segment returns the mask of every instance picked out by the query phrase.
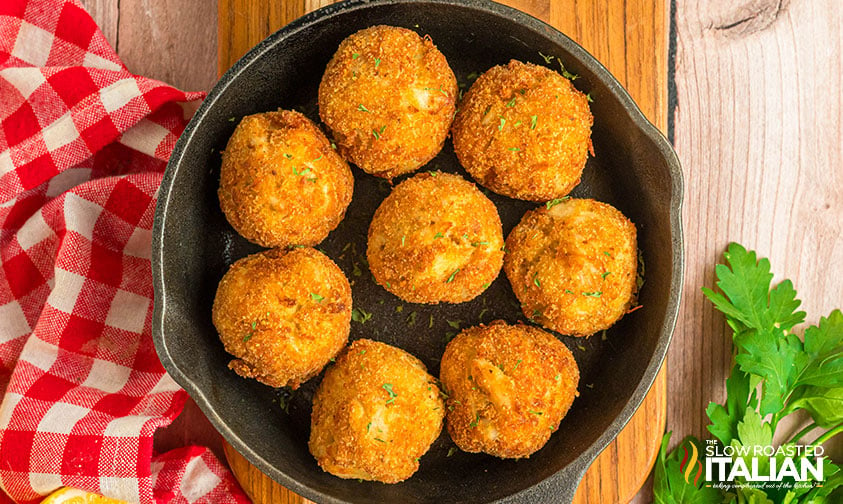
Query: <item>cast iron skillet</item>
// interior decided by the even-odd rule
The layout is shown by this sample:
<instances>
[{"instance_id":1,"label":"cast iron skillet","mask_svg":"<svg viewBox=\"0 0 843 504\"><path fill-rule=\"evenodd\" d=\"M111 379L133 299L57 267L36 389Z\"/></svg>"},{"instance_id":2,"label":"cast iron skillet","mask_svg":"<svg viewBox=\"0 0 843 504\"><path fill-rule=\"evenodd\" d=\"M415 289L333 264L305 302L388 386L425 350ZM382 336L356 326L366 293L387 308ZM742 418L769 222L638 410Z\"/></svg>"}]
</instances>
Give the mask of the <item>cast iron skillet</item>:
<instances>
[{"instance_id":1,"label":"cast iron skillet","mask_svg":"<svg viewBox=\"0 0 843 504\"><path fill-rule=\"evenodd\" d=\"M297 20L264 40L227 72L202 104L176 145L164 177L155 217L152 261L155 293L153 332L157 351L167 371L188 391L221 434L252 463L284 486L318 502L569 502L586 468L628 421L650 387L664 357L675 324L682 280L681 173L674 151L605 68L573 41L544 23L510 8L480 0L356 1L329 6ZM238 120L245 115L283 107L299 109L318 122L316 93L323 70L343 37L376 23L403 26L431 36L463 84L469 82L471 74L516 59L545 65L542 55L559 56L568 70L581 76L574 84L592 97L594 157L590 159L574 196L588 196L613 204L638 225L640 250L646 265L646 282L639 297L643 308L625 317L605 334L583 339L560 337L572 350L581 369L580 395L547 446L526 460L514 461L460 452L446 456L453 444L445 431L421 462L420 471L404 483L393 485L340 479L323 472L308 452L310 401L320 377L314 378L294 394L240 378L226 367L229 360L211 322L211 306L218 282L231 262L260 249L234 233L220 210L216 193L222 151ZM406 304L374 284L365 262L366 231L374 210L389 191L389 184L355 169L355 192L344 222L318 247L336 261L352 282L354 305L374 315L364 324L352 322L351 339L366 337L396 345L421 358L436 376L446 341L460 328L500 318L512 323L525 320L503 272L482 296L466 304L433 306ZM505 234L535 205L488 193L501 214ZM442 152L425 169L442 169L472 179L459 167L449 140Z\"/></svg>"}]
</instances>

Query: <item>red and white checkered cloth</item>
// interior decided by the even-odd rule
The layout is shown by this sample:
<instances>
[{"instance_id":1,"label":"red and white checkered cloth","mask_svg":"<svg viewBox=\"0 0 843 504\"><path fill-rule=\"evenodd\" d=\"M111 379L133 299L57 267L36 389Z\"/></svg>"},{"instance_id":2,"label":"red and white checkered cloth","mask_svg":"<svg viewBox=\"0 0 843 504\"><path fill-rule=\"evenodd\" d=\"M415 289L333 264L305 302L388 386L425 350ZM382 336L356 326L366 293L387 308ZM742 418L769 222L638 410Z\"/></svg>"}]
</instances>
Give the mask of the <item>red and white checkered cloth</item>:
<instances>
[{"instance_id":1,"label":"red and white checkered cloth","mask_svg":"<svg viewBox=\"0 0 843 504\"><path fill-rule=\"evenodd\" d=\"M169 424L181 411L187 394L167 375L156 355L151 338L152 290L150 259L151 230L157 192L170 151L204 94L186 93L156 81L130 74L109 46L94 22L76 0L0 0L0 295L0 487L17 502L31 503L64 485L136 502L249 502L227 469L204 447L188 447L162 454L153 453L153 432Z\"/></svg>"}]
</instances>

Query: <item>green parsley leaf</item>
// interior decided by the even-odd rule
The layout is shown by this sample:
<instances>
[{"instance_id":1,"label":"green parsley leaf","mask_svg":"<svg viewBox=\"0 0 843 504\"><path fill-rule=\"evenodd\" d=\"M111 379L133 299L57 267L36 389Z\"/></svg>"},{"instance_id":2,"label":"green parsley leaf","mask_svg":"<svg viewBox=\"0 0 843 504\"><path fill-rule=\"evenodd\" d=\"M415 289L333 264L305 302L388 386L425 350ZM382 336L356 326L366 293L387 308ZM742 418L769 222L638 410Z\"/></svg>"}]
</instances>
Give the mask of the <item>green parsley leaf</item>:
<instances>
[{"instance_id":1,"label":"green parsley leaf","mask_svg":"<svg viewBox=\"0 0 843 504\"><path fill-rule=\"evenodd\" d=\"M514 107L516 103L516 97L513 97L506 105L506 107Z\"/></svg>"},{"instance_id":2,"label":"green parsley leaf","mask_svg":"<svg viewBox=\"0 0 843 504\"><path fill-rule=\"evenodd\" d=\"M366 108L363 104L359 104L357 108L358 111L369 112L370 112L370 110Z\"/></svg>"},{"instance_id":3,"label":"green parsley leaf","mask_svg":"<svg viewBox=\"0 0 843 504\"><path fill-rule=\"evenodd\" d=\"M460 270L460 268L457 268L449 277L446 281L445 283L450 283L454 280L455 276Z\"/></svg>"},{"instance_id":4,"label":"green parsley leaf","mask_svg":"<svg viewBox=\"0 0 843 504\"><path fill-rule=\"evenodd\" d=\"M324 297L318 294L310 292L310 297L315 301L320 302L324 300Z\"/></svg>"},{"instance_id":5,"label":"green parsley leaf","mask_svg":"<svg viewBox=\"0 0 843 504\"><path fill-rule=\"evenodd\" d=\"M539 51L538 53L544 60L546 64L550 64L553 60L555 57L551 55L545 55Z\"/></svg>"},{"instance_id":6,"label":"green parsley leaf","mask_svg":"<svg viewBox=\"0 0 843 504\"><path fill-rule=\"evenodd\" d=\"M361 308L352 308L352 320L356 322L363 324L372 318L373 314L374 313L368 312Z\"/></svg>"},{"instance_id":7,"label":"green parsley leaf","mask_svg":"<svg viewBox=\"0 0 843 504\"><path fill-rule=\"evenodd\" d=\"M500 120L500 124L498 128L499 131L503 131L502 130L505 124L506 120L503 116L499 116Z\"/></svg>"},{"instance_id":8,"label":"green parsley leaf","mask_svg":"<svg viewBox=\"0 0 843 504\"><path fill-rule=\"evenodd\" d=\"M583 297L584 296L591 297L601 297L602 295L602 291L596 291L592 292L582 292Z\"/></svg>"},{"instance_id":9,"label":"green parsley leaf","mask_svg":"<svg viewBox=\"0 0 843 504\"><path fill-rule=\"evenodd\" d=\"M477 247L483 245L489 245L489 242L487 241L478 241L476 242L472 242L470 245L473 247Z\"/></svg>"},{"instance_id":10,"label":"green parsley leaf","mask_svg":"<svg viewBox=\"0 0 843 504\"><path fill-rule=\"evenodd\" d=\"M359 57L359 53L353 53L352 55L352 59L358 59Z\"/></svg>"},{"instance_id":11,"label":"green parsley leaf","mask_svg":"<svg viewBox=\"0 0 843 504\"><path fill-rule=\"evenodd\" d=\"M531 118L531 130L535 130L537 123L537 115L532 115Z\"/></svg>"},{"instance_id":12,"label":"green parsley leaf","mask_svg":"<svg viewBox=\"0 0 843 504\"><path fill-rule=\"evenodd\" d=\"M379 58L375 58L375 67L376 69L379 65L381 61L381 59Z\"/></svg>"}]
</instances>

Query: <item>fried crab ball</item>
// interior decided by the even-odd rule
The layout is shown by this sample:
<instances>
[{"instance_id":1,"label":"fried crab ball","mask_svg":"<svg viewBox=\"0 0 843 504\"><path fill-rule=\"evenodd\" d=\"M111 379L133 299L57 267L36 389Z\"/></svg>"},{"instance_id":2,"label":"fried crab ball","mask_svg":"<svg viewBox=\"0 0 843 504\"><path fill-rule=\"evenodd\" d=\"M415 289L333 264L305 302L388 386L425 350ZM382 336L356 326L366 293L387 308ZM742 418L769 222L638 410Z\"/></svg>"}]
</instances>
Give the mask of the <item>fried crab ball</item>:
<instances>
[{"instance_id":1,"label":"fried crab ball","mask_svg":"<svg viewBox=\"0 0 843 504\"><path fill-rule=\"evenodd\" d=\"M589 199L576 199L570 198L548 208L544 206L526 213L507 238L504 269L527 317L545 327L567 335L587 336L610 327L626 313L635 301L637 292L637 245L635 225L619 211L608 204Z\"/></svg>"},{"instance_id":2,"label":"fried crab ball","mask_svg":"<svg viewBox=\"0 0 843 504\"><path fill-rule=\"evenodd\" d=\"M342 478L353 478L391 483L396 483L407 479L417 471L420 457L425 454L441 432L445 408L436 381L417 358L400 349L383 343L362 339L354 341L328 370L314 396L309 449L323 470Z\"/></svg>"},{"instance_id":3,"label":"fried crab ball","mask_svg":"<svg viewBox=\"0 0 843 504\"><path fill-rule=\"evenodd\" d=\"M369 174L385 178L392 178L415 170L433 158L442 148L454 115L457 92L457 81L444 56L427 36L423 38L411 30L389 26L375 26L354 33L343 41L327 66L319 87L318 98L320 116L333 134L341 154Z\"/></svg>"},{"instance_id":4,"label":"fried crab ball","mask_svg":"<svg viewBox=\"0 0 843 504\"><path fill-rule=\"evenodd\" d=\"M483 292L499 274L503 259L503 238L501 222L495 206L475 185L456 175L439 172L418 174L396 186L375 212L368 234L367 258L375 280L389 291L407 302L422 303L459 303L471 300Z\"/></svg>"},{"instance_id":5,"label":"fried crab ball","mask_svg":"<svg viewBox=\"0 0 843 504\"><path fill-rule=\"evenodd\" d=\"M280 247L294 244L314 245L320 242L340 223L351 200L353 189L353 177L349 166L333 149L330 142L316 125L299 112L280 110L243 117L229 140L223 155L218 194L222 210L236 231L250 241L265 247Z\"/></svg>"},{"instance_id":6,"label":"fried crab ball","mask_svg":"<svg viewBox=\"0 0 843 504\"><path fill-rule=\"evenodd\" d=\"M566 346L547 332L531 326L521 325L508 325L501 320L489 324L465 329L448 344L441 361L440 380L448 396L447 431L459 448L468 452L482 452L501 458L526 458L543 447L568 411L577 393L579 371L573 356Z\"/></svg>"},{"instance_id":7,"label":"fried crab ball","mask_svg":"<svg viewBox=\"0 0 843 504\"><path fill-rule=\"evenodd\" d=\"M228 366L242 377L253 378L272 387L291 386L294 390L302 383L320 372L324 365L339 352L346 343L349 334L352 303L350 286L342 271L325 255L312 248L298 248L290 250L274 249L250 255L235 262L221 280L213 305L213 321L226 351L236 357Z\"/></svg>"},{"instance_id":8,"label":"fried crab ball","mask_svg":"<svg viewBox=\"0 0 843 504\"><path fill-rule=\"evenodd\" d=\"M569 79L546 67L512 60L506 66L495 66L477 78L460 103L452 128L454 150L460 162L478 183L497 193L514 198L535 201L546 201L565 196L579 183L591 144L590 137L593 120L586 96L575 88Z\"/></svg>"}]
</instances>

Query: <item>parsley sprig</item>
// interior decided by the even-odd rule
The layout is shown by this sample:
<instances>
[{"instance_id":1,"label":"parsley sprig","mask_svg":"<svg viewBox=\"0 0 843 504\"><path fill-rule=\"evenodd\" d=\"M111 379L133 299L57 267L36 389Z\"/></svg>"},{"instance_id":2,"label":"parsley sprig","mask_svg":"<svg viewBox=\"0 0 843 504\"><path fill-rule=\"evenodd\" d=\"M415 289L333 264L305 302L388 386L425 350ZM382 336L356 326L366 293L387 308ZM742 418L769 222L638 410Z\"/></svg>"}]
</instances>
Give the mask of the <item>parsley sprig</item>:
<instances>
[{"instance_id":1,"label":"parsley sprig","mask_svg":"<svg viewBox=\"0 0 843 504\"><path fill-rule=\"evenodd\" d=\"M843 315L839 309L804 330L804 340L792 333L792 328L805 320L805 311L797 311L801 303L790 279L773 286L770 262L733 242L724 254L727 264L719 264L715 270L719 292L703 286L703 293L725 317L733 332L734 362L726 383L727 395L725 404L710 403L705 410L711 424L706 428L722 445L735 447L773 446L777 428L783 419L800 410L811 416L812 423L783 443L781 447L796 447L806 434L820 428L824 430L810 446L818 446L843 431ZM699 478L690 482L683 474L680 461L688 450L696 450L704 458L701 441L689 436L669 455L666 450L672 433L668 432L663 439L655 473L654 494L656 503L785 502L793 504L837 502L843 490L843 474L838 466L824 459L824 481L821 486L751 488L741 476L737 476L735 489L722 490ZM771 463L770 457L758 457L759 474L764 474Z\"/></svg>"}]
</instances>

